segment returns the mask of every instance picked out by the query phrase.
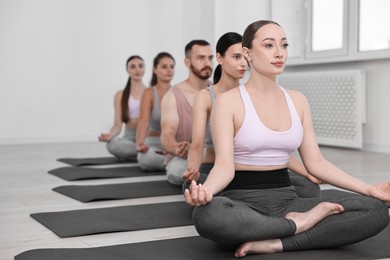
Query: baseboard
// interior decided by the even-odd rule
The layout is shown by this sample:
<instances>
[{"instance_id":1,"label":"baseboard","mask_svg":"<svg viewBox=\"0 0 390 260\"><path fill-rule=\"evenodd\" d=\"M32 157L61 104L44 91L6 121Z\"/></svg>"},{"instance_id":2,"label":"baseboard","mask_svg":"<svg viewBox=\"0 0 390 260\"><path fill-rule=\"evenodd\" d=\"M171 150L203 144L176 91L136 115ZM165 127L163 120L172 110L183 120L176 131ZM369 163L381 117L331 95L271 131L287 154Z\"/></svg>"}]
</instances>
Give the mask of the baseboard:
<instances>
[{"instance_id":1,"label":"baseboard","mask_svg":"<svg viewBox=\"0 0 390 260\"><path fill-rule=\"evenodd\" d=\"M386 145L382 145L372 144L364 143L363 146L363 150L366 151L382 153L390 154L390 146Z\"/></svg>"},{"instance_id":2,"label":"baseboard","mask_svg":"<svg viewBox=\"0 0 390 260\"><path fill-rule=\"evenodd\" d=\"M83 142L98 141L98 136L96 135L77 135L73 136L57 136L35 137L25 137L11 138L0 138L0 145L10 145L31 144L37 144L58 143L79 142Z\"/></svg>"}]
</instances>

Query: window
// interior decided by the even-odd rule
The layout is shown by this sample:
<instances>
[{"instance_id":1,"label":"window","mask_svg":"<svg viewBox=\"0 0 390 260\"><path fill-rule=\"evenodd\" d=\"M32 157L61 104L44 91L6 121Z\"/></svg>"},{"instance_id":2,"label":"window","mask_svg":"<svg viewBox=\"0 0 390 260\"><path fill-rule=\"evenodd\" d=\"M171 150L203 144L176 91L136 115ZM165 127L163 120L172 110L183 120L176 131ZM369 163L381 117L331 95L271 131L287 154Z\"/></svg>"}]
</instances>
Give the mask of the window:
<instances>
[{"instance_id":1,"label":"window","mask_svg":"<svg viewBox=\"0 0 390 260\"><path fill-rule=\"evenodd\" d=\"M390 17L389 13L390 7L390 1L386 0L360 0L359 13L359 48L358 46L360 52L366 51L383 50L390 49Z\"/></svg>"},{"instance_id":2,"label":"window","mask_svg":"<svg viewBox=\"0 0 390 260\"><path fill-rule=\"evenodd\" d=\"M390 59L390 16L388 13L390 9L390 0L280 0L276 1L271 1L271 15L272 19L280 23L285 30L289 41L289 55L290 53L289 65L296 65L337 62L343 62L360 60L381 59Z\"/></svg>"},{"instance_id":3,"label":"window","mask_svg":"<svg viewBox=\"0 0 390 260\"><path fill-rule=\"evenodd\" d=\"M309 48L306 49L307 57L313 58L345 55L347 52L347 39L346 35L347 27L347 17L346 6L347 2L344 0L311 0L308 8L309 16Z\"/></svg>"},{"instance_id":4,"label":"window","mask_svg":"<svg viewBox=\"0 0 390 260\"><path fill-rule=\"evenodd\" d=\"M312 11L312 30L311 34L312 40L311 51L321 51L339 49L343 48L344 43L343 40L343 24L343 0L329 0L325 1L321 0L313 0ZM331 12L332 16L328 17Z\"/></svg>"}]
</instances>

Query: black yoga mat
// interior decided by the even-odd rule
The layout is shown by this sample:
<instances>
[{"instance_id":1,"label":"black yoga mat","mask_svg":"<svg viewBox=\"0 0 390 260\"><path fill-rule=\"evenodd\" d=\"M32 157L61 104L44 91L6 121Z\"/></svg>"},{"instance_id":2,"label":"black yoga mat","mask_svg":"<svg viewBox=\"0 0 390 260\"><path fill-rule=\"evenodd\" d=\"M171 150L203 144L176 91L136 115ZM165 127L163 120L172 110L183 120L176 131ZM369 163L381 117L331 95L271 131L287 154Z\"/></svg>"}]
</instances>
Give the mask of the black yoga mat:
<instances>
[{"instance_id":1,"label":"black yoga mat","mask_svg":"<svg viewBox=\"0 0 390 260\"><path fill-rule=\"evenodd\" d=\"M71 167L63 167L54 169L49 171L48 173L56 176L65 180L70 181L90 179L115 178L128 177L146 176L157 175L165 175L165 171L157 172L150 172L142 170L139 166L128 166L126 167L99 168Z\"/></svg>"},{"instance_id":2,"label":"black yoga mat","mask_svg":"<svg viewBox=\"0 0 390 260\"><path fill-rule=\"evenodd\" d=\"M101 200L129 199L134 198L140 198L158 196L177 195L182 193L182 189L181 186L172 185L166 179L161 181L140 182L132 183L111 184L99 185L70 185L55 187L53 190L62 194L83 202L89 202Z\"/></svg>"},{"instance_id":3,"label":"black yoga mat","mask_svg":"<svg viewBox=\"0 0 390 260\"><path fill-rule=\"evenodd\" d=\"M121 160L116 157L112 156L108 157L94 157L88 158L90 157L84 158L67 158L69 157L63 158L58 158L57 161L65 163L74 166L79 166L98 165L104 165L113 164L128 163L137 162L137 158L135 157L130 158L126 160Z\"/></svg>"},{"instance_id":4,"label":"black yoga mat","mask_svg":"<svg viewBox=\"0 0 390 260\"><path fill-rule=\"evenodd\" d=\"M84 260L106 259L115 260L140 259L179 260L188 260L211 259L216 260L221 259L234 259L233 252L220 249L212 242L206 239L197 236L193 237L189 237L138 243L92 248L49 249L37 249L24 252L16 256L14 260L31 260L35 259L46 260L56 260L61 259ZM390 257L390 249L389 245L390 237L390 225L384 231L373 237L358 243L334 249L320 250L312 250L258 255L247 255L244 259L287 260L316 259L320 260L337 259L377 259Z\"/></svg>"},{"instance_id":5,"label":"black yoga mat","mask_svg":"<svg viewBox=\"0 0 390 260\"><path fill-rule=\"evenodd\" d=\"M91 209L77 210L57 212L37 213L29 215L48 228L60 237L70 237L95 234L111 232L130 231L142 230L192 225L192 207L188 206L184 201L174 202L151 204Z\"/></svg>"}]
</instances>

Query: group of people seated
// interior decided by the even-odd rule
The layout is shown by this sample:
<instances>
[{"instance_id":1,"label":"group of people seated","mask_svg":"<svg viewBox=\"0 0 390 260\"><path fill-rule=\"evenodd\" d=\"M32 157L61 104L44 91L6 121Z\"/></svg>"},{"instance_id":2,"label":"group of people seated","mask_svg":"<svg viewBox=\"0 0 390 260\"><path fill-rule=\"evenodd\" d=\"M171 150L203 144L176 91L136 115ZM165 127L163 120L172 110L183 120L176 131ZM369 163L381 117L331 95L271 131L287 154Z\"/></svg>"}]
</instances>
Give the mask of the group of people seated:
<instances>
[{"instance_id":1,"label":"group of people seated","mask_svg":"<svg viewBox=\"0 0 390 260\"><path fill-rule=\"evenodd\" d=\"M283 72L288 55L288 41L283 29L275 21L261 20L248 25L243 35L233 32L222 35L217 42L215 58L218 63L211 82L214 56L209 43L204 40L193 40L185 46L185 65L188 69L189 77L172 87L171 82L174 76L175 60L169 53L161 52L153 60L153 76L148 88L141 82L145 69L144 60L138 56L131 56L126 63L129 78L126 88L115 94L115 120L110 132L100 135L99 140L107 143L107 148L110 153L124 160L136 156L140 167L147 171L166 170L168 181L175 185L181 185L186 203L194 207L193 216L194 225L200 235L213 241L222 247L235 250L235 257L242 257L251 253L264 253L337 247L361 241L375 235L389 224L389 210L385 202L390 200L390 182L371 185L358 180L324 159L318 146L313 128L309 104L305 96L298 92L277 85L276 77ZM355 197L329 199L321 197L319 184L323 182L364 195ZM249 70L249 78L243 85L239 82ZM126 126L124 136L119 138L123 122ZM291 153L297 150L302 160L297 160Z\"/></svg>"}]
</instances>

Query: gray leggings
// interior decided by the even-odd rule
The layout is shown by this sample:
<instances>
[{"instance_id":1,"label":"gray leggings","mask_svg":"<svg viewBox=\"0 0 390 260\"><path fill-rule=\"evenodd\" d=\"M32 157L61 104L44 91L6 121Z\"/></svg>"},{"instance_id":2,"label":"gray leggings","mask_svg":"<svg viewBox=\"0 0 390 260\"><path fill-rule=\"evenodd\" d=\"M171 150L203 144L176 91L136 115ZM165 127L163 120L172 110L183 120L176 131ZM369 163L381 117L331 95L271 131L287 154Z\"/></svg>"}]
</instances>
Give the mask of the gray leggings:
<instances>
[{"instance_id":1,"label":"gray leggings","mask_svg":"<svg viewBox=\"0 0 390 260\"><path fill-rule=\"evenodd\" d=\"M140 168L146 171L161 171L165 170L164 162L166 158L165 155L159 154L156 152L162 150L162 147L159 136L154 136L156 137L147 137L145 141L145 144L149 146L148 152L144 153L139 152L137 156L137 158Z\"/></svg>"},{"instance_id":2,"label":"gray leggings","mask_svg":"<svg viewBox=\"0 0 390 260\"><path fill-rule=\"evenodd\" d=\"M127 159L125 158L136 156L137 154L136 146L135 141L136 130L132 128L125 128L124 134L123 137L117 137L112 139L108 142L106 146L109 153L121 159Z\"/></svg>"},{"instance_id":3,"label":"gray leggings","mask_svg":"<svg viewBox=\"0 0 390 260\"><path fill-rule=\"evenodd\" d=\"M195 207L193 213L193 219L196 229L201 236L214 241L224 247L234 249L244 242L265 240L277 238L281 239L284 251L330 248L355 243L375 235L387 226L389 222L389 212L386 204L381 201L371 197L364 196L344 198L327 198L323 197L311 198L298 198L294 188L291 186L282 188L249 190L236 190L224 191L219 196L215 196L209 204L203 206ZM294 222L283 217L290 212L304 212L311 209L322 201L327 201L341 204L344 208L345 212L327 217L307 231L294 235L296 227Z\"/></svg>"},{"instance_id":4,"label":"gray leggings","mask_svg":"<svg viewBox=\"0 0 390 260\"><path fill-rule=\"evenodd\" d=\"M177 156L174 156L168 163L166 166L166 172L168 180L168 182L174 185L183 185L184 181L183 178L183 174L187 168L187 159L182 158Z\"/></svg>"}]
</instances>

